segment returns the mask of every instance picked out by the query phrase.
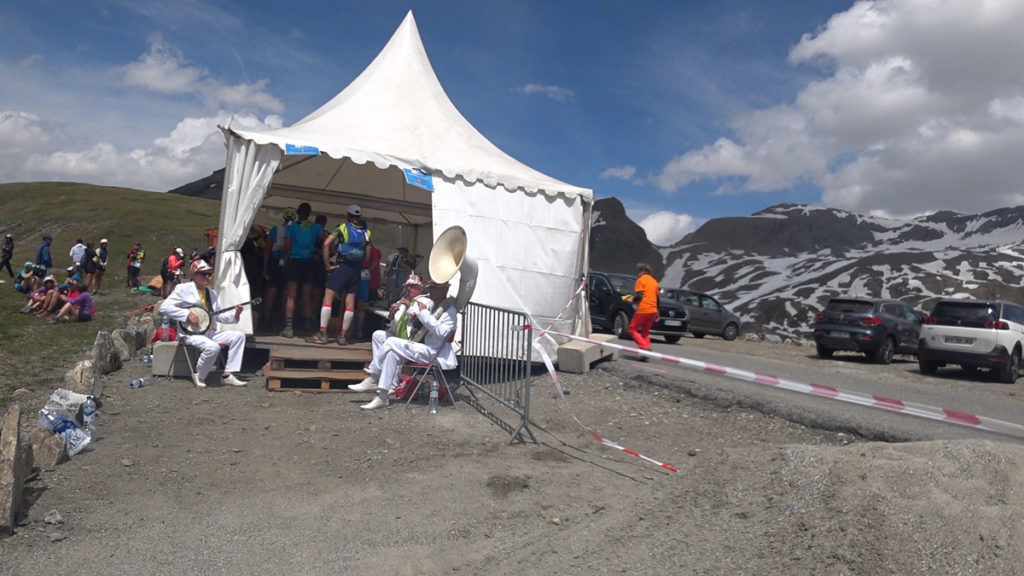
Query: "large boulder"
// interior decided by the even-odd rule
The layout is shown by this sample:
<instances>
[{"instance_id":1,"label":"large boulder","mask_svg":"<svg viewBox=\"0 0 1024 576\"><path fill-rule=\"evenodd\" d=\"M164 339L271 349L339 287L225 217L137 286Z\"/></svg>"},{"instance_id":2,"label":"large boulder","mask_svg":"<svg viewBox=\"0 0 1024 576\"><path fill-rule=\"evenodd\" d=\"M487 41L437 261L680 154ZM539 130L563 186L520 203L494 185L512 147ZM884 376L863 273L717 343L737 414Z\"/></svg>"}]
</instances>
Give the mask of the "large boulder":
<instances>
[{"instance_id":1,"label":"large boulder","mask_svg":"<svg viewBox=\"0 0 1024 576\"><path fill-rule=\"evenodd\" d=\"M122 366L122 362L115 349L114 340L109 332L101 331L97 333L92 352L93 369L98 375L107 374L119 370Z\"/></svg>"},{"instance_id":2,"label":"large boulder","mask_svg":"<svg viewBox=\"0 0 1024 576\"><path fill-rule=\"evenodd\" d=\"M60 464L67 462L70 458L67 451L64 437L49 430L41 427L32 427L29 436L34 458L35 465L44 470L53 470Z\"/></svg>"},{"instance_id":3,"label":"large boulder","mask_svg":"<svg viewBox=\"0 0 1024 576\"><path fill-rule=\"evenodd\" d=\"M89 395L98 396L100 391L98 387L99 378L92 361L88 360L81 360L74 367L65 374L64 378L65 388L78 393Z\"/></svg>"},{"instance_id":4,"label":"large boulder","mask_svg":"<svg viewBox=\"0 0 1024 576\"><path fill-rule=\"evenodd\" d=\"M136 348L133 347L134 341L130 345L128 331L124 329L115 329L111 334L114 350L123 366L127 362L133 357ZM132 340L135 340L132 335Z\"/></svg>"},{"instance_id":5,"label":"large boulder","mask_svg":"<svg viewBox=\"0 0 1024 576\"><path fill-rule=\"evenodd\" d=\"M11 535L22 512L23 486L26 479L30 476L33 465L33 452L31 444L23 440L20 433L21 421L21 408L16 402L7 411L0 421L0 537Z\"/></svg>"}]
</instances>

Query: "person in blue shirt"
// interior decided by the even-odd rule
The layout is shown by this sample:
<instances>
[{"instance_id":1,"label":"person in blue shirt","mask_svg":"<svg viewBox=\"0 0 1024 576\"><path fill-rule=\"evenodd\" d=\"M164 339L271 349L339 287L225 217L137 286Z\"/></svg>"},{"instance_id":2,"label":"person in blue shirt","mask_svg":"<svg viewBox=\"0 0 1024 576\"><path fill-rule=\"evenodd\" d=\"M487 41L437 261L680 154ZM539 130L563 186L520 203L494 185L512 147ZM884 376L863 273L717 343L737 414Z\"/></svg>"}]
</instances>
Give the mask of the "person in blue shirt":
<instances>
[{"instance_id":1,"label":"person in blue shirt","mask_svg":"<svg viewBox=\"0 0 1024 576\"><path fill-rule=\"evenodd\" d=\"M42 242L37 249L36 254L35 264L46 269L48 271L53 265L50 247L52 242L52 236L46 233L42 238Z\"/></svg>"},{"instance_id":2,"label":"person in blue shirt","mask_svg":"<svg viewBox=\"0 0 1024 576\"><path fill-rule=\"evenodd\" d=\"M310 204L304 202L297 207L298 221L285 229L285 245L283 251L286 283L285 320L285 328L279 335L288 338L294 337L293 319L300 285L302 289L300 301L301 317L306 329L312 328L315 322L312 309L317 289L315 282L315 259L323 242L324 232L322 228L309 218L312 211Z\"/></svg>"}]
</instances>

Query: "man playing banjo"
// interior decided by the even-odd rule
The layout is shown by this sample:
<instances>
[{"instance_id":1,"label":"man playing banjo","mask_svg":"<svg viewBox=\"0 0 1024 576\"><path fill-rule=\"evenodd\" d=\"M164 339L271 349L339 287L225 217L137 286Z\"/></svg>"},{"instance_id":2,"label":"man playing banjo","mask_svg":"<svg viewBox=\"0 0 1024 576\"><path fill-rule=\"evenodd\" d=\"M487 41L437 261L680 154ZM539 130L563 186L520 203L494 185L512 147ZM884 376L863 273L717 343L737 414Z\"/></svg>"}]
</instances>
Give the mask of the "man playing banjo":
<instances>
[{"instance_id":1,"label":"man playing banjo","mask_svg":"<svg viewBox=\"0 0 1024 576\"><path fill-rule=\"evenodd\" d=\"M217 311L217 294L210 286L213 270L204 260L197 260L191 264L192 282L179 284L160 306L160 313L177 322L181 328L183 344L197 348L202 352L193 372L193 382L198 387L206 387L205 378L213 368L222 344L228 346L228 355L222 382L234 386L245 386L245 382L234 376L234 372L240 370L246 337L243 332L236 330L223 330L218 328L218 323L229 324L237 323L243 309L241 304L211 316L208 312Z\"/></svg>"}]
</instances>

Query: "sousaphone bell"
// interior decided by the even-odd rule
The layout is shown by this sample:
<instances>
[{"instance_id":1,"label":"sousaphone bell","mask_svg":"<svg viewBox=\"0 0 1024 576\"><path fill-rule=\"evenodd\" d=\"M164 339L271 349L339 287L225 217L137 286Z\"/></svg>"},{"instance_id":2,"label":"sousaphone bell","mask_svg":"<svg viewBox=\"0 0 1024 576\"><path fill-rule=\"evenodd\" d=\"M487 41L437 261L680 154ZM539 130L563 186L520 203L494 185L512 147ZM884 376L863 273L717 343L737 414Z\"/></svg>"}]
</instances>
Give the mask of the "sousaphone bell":
<instances>
[{"instance_id":1,"label":"sousaphone bell","mask_svg":"<svg viewBox=\"0 0 1024 576\"><path fill-rule=\"evenodd\" d=\"M465 230L460 226L452 226L443 231L435 243L431 251L428 264L428 268L432 281L439 283L449 282L459 272L458 294L454 299L454 306L457 311L461 312L469 302L475 289L478 270L477 264L470 258L466 256L467 244L467 236Z\"/></svg>"}]
</instances>

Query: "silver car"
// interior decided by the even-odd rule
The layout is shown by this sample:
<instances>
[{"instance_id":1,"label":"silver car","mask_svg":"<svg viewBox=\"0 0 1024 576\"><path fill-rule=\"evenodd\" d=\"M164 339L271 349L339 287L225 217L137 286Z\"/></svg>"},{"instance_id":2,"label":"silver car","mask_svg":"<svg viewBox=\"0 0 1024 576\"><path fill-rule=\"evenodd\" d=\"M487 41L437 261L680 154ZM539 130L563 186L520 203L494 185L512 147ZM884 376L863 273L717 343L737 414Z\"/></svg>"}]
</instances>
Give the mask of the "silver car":
<instances>
[{"instance_id":1,"label":"silver car","mask_svg":"<svg viewBox=\"0 0 1024 576\"><path fill-rule=\"evenodd\" d=\"M717 335L728 341L734 340L739 335L740 327L740 320L738 316L725 308L714 298L707 294L684 289L663 289L662 294L683 304L687 312L688 324L688 330L696 338L701 338L708 334Z\"/></svg>"}]
</instances>

